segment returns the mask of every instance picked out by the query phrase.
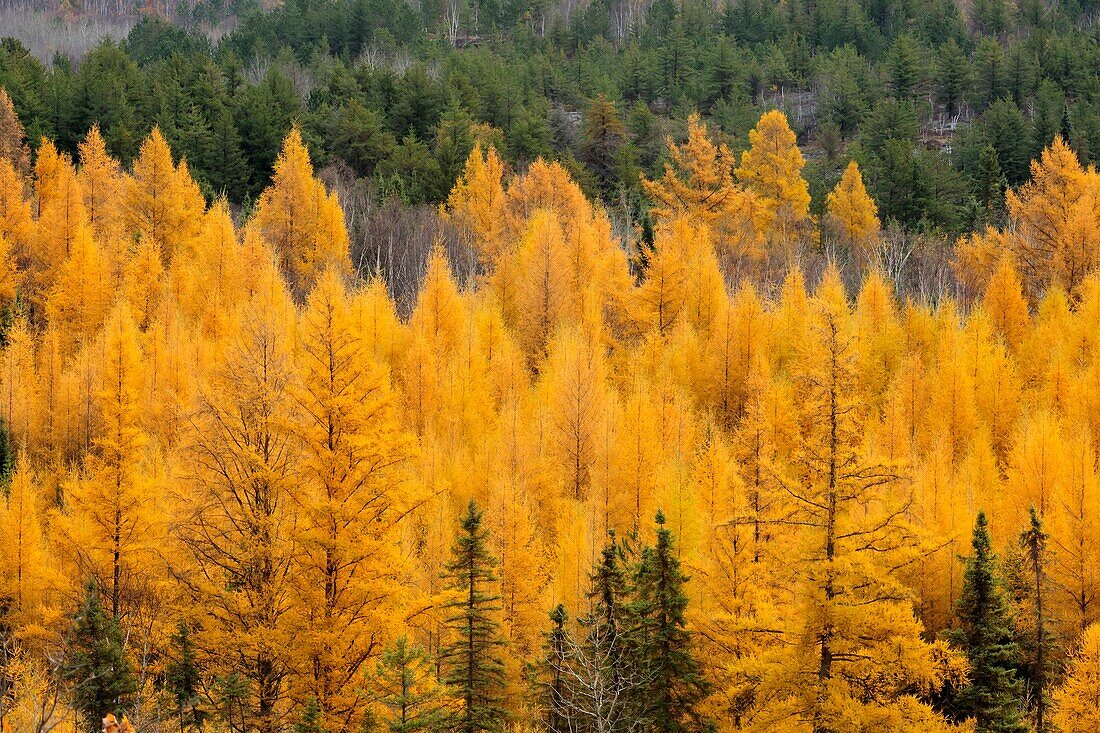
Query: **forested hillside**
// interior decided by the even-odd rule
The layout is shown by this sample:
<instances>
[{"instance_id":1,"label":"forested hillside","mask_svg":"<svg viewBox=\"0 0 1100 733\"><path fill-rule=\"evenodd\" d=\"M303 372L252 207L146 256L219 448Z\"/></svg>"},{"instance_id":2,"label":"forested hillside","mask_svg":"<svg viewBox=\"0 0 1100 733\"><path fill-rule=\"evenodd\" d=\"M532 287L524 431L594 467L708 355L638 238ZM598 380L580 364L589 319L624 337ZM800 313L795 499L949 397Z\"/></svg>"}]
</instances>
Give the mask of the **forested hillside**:
<instances>
[{"instance_id":1,"label":"forested hillside","mask_svg":"<svg viewBox=\"0 0 1100 733\"><path fill-rule=\"evenodd\" d=\"M469 0L407 4L402 0L290 0L270 10L244 2L147 3L86 1L62 6L63 19L52 24L9 12L8 31L31 46L7 40L0 48L0 85L8 89L34 149L43 135L72 156L93 123L99 125L110 153L128 166L155 124L187 163L208 200L224 193L234 206L250 206L267 183L280 143L296 119L318 168L361 211L350 236L360 243L388 234L372 211L401 201L402 229L424 230L428 210L415 205L445 200L475 142L494 145L510 168L522 170L538 157L560 161L589 198L602 200L620 233L652 225L638 175L659 176L665 160L665 137L684 138L688 114L699 111L735 154L748 146L747 132L766 109L784 110L806 153L813 212L818 215L849 159L857 159L894 240L922 236L933 249L968 229L1000 221L1003 189L1026 181L1029 162L1060 133L1085 165L1100 148L1100 68L1095 3L985 0L970 3L857 0L706 2L702 0L559 0L548 2ZM143 18L129 34L96 47L68 35L88 17Z\"/></svg>"},{"instance_id":2,"label":"forested hillside","mask_svg":"<svg viewBox=\"0 0 1100 733\"><path fill-rule=\"evenodd\" d=\"M45 65L13 39L0 44L0 303L0 732L5 733L624 733L1091 732L1100 729L1100 183L1090 150L1100 57L1090 7L975 1L962 13L952 3L742 2L732 5L454 5L416 10L393 0L255 8L198 4L138 22L125 40ZM215 44L198 29L232 21L236 26ZM962 84L945 97L944 74Z\"/></svg>"}]
</instances>

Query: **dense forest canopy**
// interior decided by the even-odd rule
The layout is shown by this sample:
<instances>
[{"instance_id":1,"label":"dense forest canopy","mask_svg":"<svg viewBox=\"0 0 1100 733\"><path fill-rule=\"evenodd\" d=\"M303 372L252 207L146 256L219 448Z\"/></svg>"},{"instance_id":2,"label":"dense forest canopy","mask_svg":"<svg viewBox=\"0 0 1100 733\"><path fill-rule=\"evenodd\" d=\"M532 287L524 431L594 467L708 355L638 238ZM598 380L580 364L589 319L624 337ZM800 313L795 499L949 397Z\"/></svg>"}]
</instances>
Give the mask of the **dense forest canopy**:
<instances>
[{"instance_id":1,"label":"dense forest canopy","mask_svg":"<svg viewBox=\"0 0 1100 733\"><path fill-rule=\"evenodd\" d=\"M280 143L293 121L298 121L316 162L371 199L437 203L445 199L475 141L492 142L509 165L520 170L539 157L561 161L589 197L602 199L624 231L644 222L649 206L638 175L659 176L665 161L665 137L683 138L689 113L700 112L735 153L747 147L747 133L762 112L775 107L787 113L810 161L806 171L816 214L849 160L858 160L884 219L909 232L955 235L998 218L1005 185L1016 186L1028 178L1028 163L1060 133L1086 165L1100 147L1100 58L1095 3L991 0L969 3L859 0L709 2L704 0L514 2L455 0L408 5L404 0L293 0L274 7L200 2L174 7L142 6L147 16L124 38L104 43L78 58L46 53L61 46L38 43L41 60L16 41L0 47L0 77L27 129L32 148L45 136L71 156L93 123L99 125L110 153L128 165L154 124L188 165L208 200L223 194L235 205L250 204L266 184ZM122 2L112 12L135 11Z\"/></svg>"},{"instance_id":2,"label":"dense forest canopy","mask_svg":"<svg viewBox=\"0 0 1100 733\"><path fill-rule=\"evenodd\" d=\"M619 733L1096 732L1100 724L1100 174L1091 163L1097 71L1093 8L1070 4L832 2L539 5L484 3L413 7L391 0L278 5L148 7L125 39L46 64L12 38L0 43L0 732L5 733ZM89 4L61 14L132 11ZM216 43L201 30L234 24Z\"/></svg>"}]
</instances>

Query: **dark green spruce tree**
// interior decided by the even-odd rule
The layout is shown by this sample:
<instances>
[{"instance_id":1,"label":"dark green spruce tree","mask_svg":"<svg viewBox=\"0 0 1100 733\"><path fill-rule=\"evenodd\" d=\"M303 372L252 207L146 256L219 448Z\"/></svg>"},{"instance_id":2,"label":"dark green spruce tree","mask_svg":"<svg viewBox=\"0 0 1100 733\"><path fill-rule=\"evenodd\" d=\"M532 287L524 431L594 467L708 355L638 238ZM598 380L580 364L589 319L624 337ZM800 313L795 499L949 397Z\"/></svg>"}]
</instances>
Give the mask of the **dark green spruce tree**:
<instances>
[{"instance_id":1,"label":"dark green spruce tree","mask_svg":"<svg viewBox=\"0 0 1100 733\"><path fill-rule=\"evenodd\" d=\"M293 725L292 729L292 733L327 733L326 729L322 727L320 705L315 697L311 697L308 702L298 722Z\"/></svg>"},{"instance_id":2,"label":"dark green spruce tree","mask_svg":"<svg viewBox=\"0 0 1100 733\"><path fill-rule=\"evenodd\" d=\"M431 733L449 728L451 721L442 693L442 689L435 680L433 667L423 648L408 641L403 635L384 651L371 683L376 700L386 709L387 713L377 730L381 733Z\"/></svg>"},{"instance_id":3,"label":"dark green spruce tree","mask_svg":"<svg viewBox=\"0 0 1100 733\"><path fill-rule=\"evenodd\" d=\"M507 714L501 705L501 693L505 685L504 665L499 653L504 644L496 617L500 610L499 597L495 594L496 580L494 569L496 562L487 549L488 534L482 524L482 513L472 500L460 522L460 531L443 574L446 586L453 594L453 599L445 605L450 642L441 651L441 661L445 672L444 680L464 703L457 716L456 729L462 733L477 733L481 731L500 731Z\"/></svg>"},{"instance_id":4,"label":"dark green spruce tree","mask_svg":"<svg viewBox=\"0 0 1100 733\"><path fill-rule=\"evenodd\" d=\"M1020 649L1020 671L1027 693L1025 697L1034 720L1035 733L1047 733L1050 728L1047 712L1049 707L1049 682L1055 671L1054 626L1050 617L1049 600L1050 580L1047 569L1049 560L1047 547L1049 535L1045 532L1041 518L1034 506L1030 508L1029 525L1019 536L1020 552L1011 584L1015 601L1017 617L1023 623L1017 623L1017 643Z\"/></svg>"},{"instance_id":5,"label":"dark green spruce tree","mask_svg":"<svg viewBox=\"0 0 1100 733\"><path fill-rule=\"evenodd\" d=\"M569 698L565 667L567 663L569 638L565 626L568 616L563 605L559 603L550 613L551 629L546 635L545 647L546 653L545 663L546 677L544 681L545 691L546 728L549 733L566 733L569 729Z\"/></svg>"},{"instance_id":6,"label":"dark green spruce tree","mask_svg":"<svg viewBox=\"0 0 1100 733\"><path fill-rule=\"evenodd\" d=\"M170 639L172 654L165 669L165 686L176 705L180 733L191 730L201 730L206 715L200 706L200 671L190 630L185 621L181 619L178 623L177 630Z\"/></svg>"},{"instance_id":7,"label":"dark green spruce tree","mask_svg":"<svg viewBox=\"0 0 1100 733\"><path fill-rule=\"evenodd\" d=\"M978 161L978 168L975 180L977 199L981 209L980 214L982 220L988 222L992 220L996 212L1002 208L1005 188L1005 181L1001 169L996 149L991 145L984 145L980 151Z\"/></svg>"},{"instance_id":8,"label":"dark green spruce tree","mask_svg":"<svg viewBox=\"0 0 1100 733\"><path fill-rule=\"evenodd\" d=\"M647 729L656 733L681 733L703 729L705 725L697 710L697 705L708 693L708 686L693 655L691 635L686 626L685 612L689 601L683 589L688 578L683 572L677 557L672 532L666 527L663 512L656 514L656 544L641 551L634 573L629 646L632 651L631 663L644 671L644 682L636 688L637 711L643 716Z\"/></svg>"},{"instance_id":9,"label":"dark green spruce tree","mask_svg":"<svg viewBox=\"0 0 1100 733\"><path fill-rule=\"evenodd\" d=\"M985 512L979 512L973 534L973 555L965 560L964 585L955 610L959 627L948 631L948 638L966 654L970 667L969 683L958 692L954 706L959 718L973 718L976 723L975 733L1023 733L1028 729L1021 721L1020 701L1021 685L1015 670L1018 649L1014 641L1014 625L1008 600L1002 586L996 554L992 549Z\"/></svg>"},{"instance_id":10,"label":"dark green spruce tree","mask_svg":"<svg viewBox=\"0 0 1100 733\"><path fill-rule=\"evenodd\" d=\"M72 685L74 706L82 717L82 729L90 733L98 733L101 728L101 721L108 712L120 718L130 698L137 690L137 680L125 651L121 632L116 622L103 608L98 588L92 580L86 586L85 599L75 615L69 641L69 654L63 669L63 678Z\"/></svg>"}]
</instances>

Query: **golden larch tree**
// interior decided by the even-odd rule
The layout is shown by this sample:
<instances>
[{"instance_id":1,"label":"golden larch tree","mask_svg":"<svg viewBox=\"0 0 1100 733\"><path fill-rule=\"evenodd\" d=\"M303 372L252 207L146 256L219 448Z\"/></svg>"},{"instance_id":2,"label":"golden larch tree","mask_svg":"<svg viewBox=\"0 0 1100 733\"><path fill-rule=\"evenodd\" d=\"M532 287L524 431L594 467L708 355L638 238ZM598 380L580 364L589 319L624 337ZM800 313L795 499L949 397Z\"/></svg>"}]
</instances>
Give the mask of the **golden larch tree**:
<instances>
[{"instance_id":1,"label":"golden larch tree","mask_svg":"<svg viewBox=\"0 0 1100 733\"><path fill-rule=\"evenodd\" d=\"M410 507L403 473L411 445L398 424L395 400L389 386L388 370L370 356L355 327L341 275L331 270L322 274L301 315L297 350L298 378L292 391L302 417L295 429L304 451L296 497L303 511L296 535L302 551L294 572L305 614L306 635L295 648L307 657L305 686L318 703L324 726L335 733L360 729L367 661L380 653L383 645L395 637L401 586L405 579L398 549L398 522Z\"/></svg>"},{"instance_id":2,"label":"golden larch tree","mask_svg":"<svg viewBox=\"0 0 1100 733\"><path fill-rule=\"evenodd\" d=\"M139 345L137 328L125 302L118 303L104 328L102 353L104 359L100 386L95 395L95 407L98 417L92 452L88 455L83 470L71 480L65 490L64 510L57 520L66 551L83 574L93 576L106 596L108 609L115 619L134 613L152 590L146 586L154 551L161 539L162 521L150 480L145 449L149 440L141 427L144 358Z\"/></svg>"},{"instance_id":3,"label":"golden larch tree","mask_svg":"<svg viewBox=\"0 0 1100 733\"><path fill-rule=\"evenodd\" d=\"M122 224L120 210L124 179L118 161L110 156L98 126L94 124L78 147L79 165L78 178L84 198L84 206L88 220L98 238L106 238L115 235Z\"/></svg>"},{"instance_id":4,"label":"golden larch tree","mask_svg":"<svg viewBox=\"0 0 1100 733\"><path fill-rule=\"evenodd\" d=\"M30 254L28 269L31 302L37 309L43 306L60 273L64 262L73 252L79 239L89 236L81 189L74 166L68 155L58 152L52 143L44 139L35 166L35 192L38 214L36 235Z\"/></svg>"},{"instance_id":5,"label":"golden larch tree","mask_svg":"<svg viewBox=\"0 0 1100 733\"><path fill-rule=\"evenodd\" d=\"M178 166L174 165L171 151L159 128L155 127L141 146L139 156L134 162L132 175L125 181L122 202L122 215L127 233L132 237L148 238L157 243L166 262L170 262L178 249L190 247L198 234L205 205L201 194L183 162Z\"/></svg>"},{"instance_id":6,"label":"golden larch tree","mask_svg":"<svg viewBox=\"0 0 1100 733\"><path fill-rule=\"evenodd\" d=\"M41 422L40 405L40 392L35 360L35 342L26 318L22 316L15 318L5 334L7 342L0 353L0 419L6 432L7 447L19 450L36 450L40 447L34 444L39 432L38 428Z\"/></svg>"},{"instance_id":7,"label":"golden larch tree","mask_svg":"<svg viewBox=\"0 0 1100 733\"><path fill-rule=\"evenodd\" d=\"M30 152L26 142L25 130L14 109L14 105L6 89L0 86L0 159L4 159L10 162L14 169L23 175L28 175L30 168Z\"/></svg>"},{"instance_id":8,"label":"golden larch tree","mask_svg":"<svg viewBox=\"0 0 1100 733\"><path fill-rule=\"evenodd\" d=\"M549 444L560 470L562 495L577 501L587 498L591 465L598 460L599 437L606 416L609 397L606 360L600 344L595 343L575 326L563 328L552 342L540 388L545 391L542 397L548 414L551 433Z\"/></svg>"},{"instance_id":9,"label":"golden larch tree","mask_svg":"<svg viewBox=\"0 0 1100 733\"><path fill-rule=\"evenodd\" d=\"M0 235L6 239L16 256L17 264L22 268L26 268L31 260L33 243L36 228L32 215L30 203L26 196L26 183L7 159L0 158Z\"/></svg>"},{"instance_id":10,"label":"golden larch tree","mask_svg":"<svg viewBox=\"0 0 1100 733\"><path fill-rule=\"evenodd\" d=\"M0 576L3 596L10 601L4 612L4 621L17 631L19 641L24 644L37 645L47 640L52 613L48 606L51 587L55 584L55 559L48 550L43 525L44 503L32 473L28 456L25 451L18 456L5 502L0 508L0 531L6 539L0 554Z\"/></svg>"},{"instance_id":11,"label":"golden larch tree","mask_svg":"<svg viewBox=\"0 0 1100 733\"><path fill-rule=\"evenodd\" d=\"M1019 274L1010 257L1003 256L982 297L982 306L991 320L995 332L1002 338L1009 349L1015 351L1019 348L1030 324L1030 317Z\"/></svg>"},{"instance_id":12,"label":"golden larch tree","mask_svg":"<svg viewBox=\"0 0 1100 733\"><path fill-rule=\"evenodd\" d=\"M845 169L839 182L826 199L826 222L843 244L847 246L860 262L868 262L873 258L880 233L880 224L876 204L866 191L858 165L855 161L851 161Z\"/></svg>"},{"instance_id":13,"label":"golden larch tree","mask_svg":"<svg viewBox=\"0 0 1100 733\"><path fill-rule=\"evenodd\" d=\"M754 259L762 255L757 228L764 223L764 210L758 204L757 198L734 179L737 158L725 144L716 145L710 138L706 126L696 113L688 117L688 137L682 145L678 145L670 138L666 140L671 161L666 164L663 176L654 182L642 177L643 188L656 203L651 213L659 220L669 220L678 216L685 216L695 222L705 223L713 229L723 250L737 256L747 256Z\"/></svg>"},{"instance_id":14,"label":"golden larch tree","mask_svg":"<svg viewBox=\"0 0 1100 733\"><path fill-rule=\"evenodd\" d=\"M754 715L753 730L829 730L836 720L851 720L854 728L870 726L884 730L936 730L946 727L934 711L909 694L912 689L933 689L940 683L934 648L922 640L901 580L888 569L913 558L916 543L903 518L908 499L895 467L877 462L862 445L863 428L855 388L855 359L858 349L843 288L835 270L829 270L814 297L811 338L801 351L797 374L800 443L783 483L788 507L779 525L791 527L790 548L798 611L787 625L788 644L770 651L774 660L756 691L760 708Z\"/></svg>"},{"instance_id":15,"label":"golden larch tree","mask_svg":"<svg viewBox=\"0 0 1100 733\"><path fill-rule=\"evenodd\" d=\"M544 359L548 345L557 328L564 318L572 285L567 268L567 253L562 226L557 215L550 211L539 211L531 218L521 241L517 259L519 276L515 295L516 329L524 339L524 346L533 364Z\"/></svg>"},{"instance_id":16,"label":"golden larch tree","mask_svg":"<svg viewBox=\"0 0 1100 733\"><path fill-rule=\"evenodd\" d=\"M88 228L81 228L73 243L68 256L61 264L45 305L45 313L49 324L55 329L61 340L62 351L67 356L76 348L91 341L109 313L114 295L106 261Z\"/></svg>"},{"instance_id":17,"label":"golden larch tree","mask_svg":"<svg viewBox=\"0 0 1100 733\"><path fill-rule=\"evenodd\" d=\"M1080 648L1070 660L1063 685L1055 691L1051 719L1061 733L1086 733L1100 728L1100 625L1092 624L1083 634Z\"/></svg>"},{"instance_id":18,"label":"golden larch tree","mask_svg":"<svg viewBox=\"0 0 1100 733\"><path fill-rule=\"evenodd\" d=\"M808 221L810 197L807 184L801 175L805 160L797 145L796 137L783 113L777 110L771 110L763 114L749 135L750 148L742 153L739 167L735 171L738 179L748 190L754 193L764 213L762 230L766 232L773 245L785 248L781 254L791 254L795 245L791 240L796 237L800 228Z\"/></svg>"},{"instance_id":19,"label":"golden larch tree","mask_svg":"<svg viewBox=\"0 0 1100 733\"><path fill-rule=\"evenodd\" d=\"M272 182L258 200L254 218L264 238L280 257L283 269L297 298L303 299L319 276L329 267L345 273L350 272L349 240L337 194L327 192L322 182L315 178L312 163L299 129L295 125L286 138L276 162Z\"/></svg>"},{"instance_id":20,"label":"golden larch tree","mask_svg":"<svg viewBox=\"0 0 1100 733\"><path fill-rule=\"evenodd\" d=\"M491 146L483 151L480 144L475 144L462 173L448 197L444 213L464 234L477 253L484 266L491 270L496 266L506 247L505 234L505 194L503 185L504 165L495 149Z\"/></svg>"},{"instance_id":21,"label":"golden larch tree","mask_svg":"<svg viewBox=\"0 0 1100 733\"><path fill-rule=\"evenodd\" d=\"M301 610L292 576L297 550L293 541L297 518L294 497L300 482L300 448L292 432L295 408L290 391L295 378L293 349L295 312L271 252L255 274L253 296L241 306L240 326L202 384L190 419L189 470L180 487L174 533L180 544L173 569L197 617L196 642L211 670L218 674L238 674L246 685L240 704L244 725L261 733L279 733L293 709L289 689L296 662L302 661Z\"/></svg>"}]
</instances>

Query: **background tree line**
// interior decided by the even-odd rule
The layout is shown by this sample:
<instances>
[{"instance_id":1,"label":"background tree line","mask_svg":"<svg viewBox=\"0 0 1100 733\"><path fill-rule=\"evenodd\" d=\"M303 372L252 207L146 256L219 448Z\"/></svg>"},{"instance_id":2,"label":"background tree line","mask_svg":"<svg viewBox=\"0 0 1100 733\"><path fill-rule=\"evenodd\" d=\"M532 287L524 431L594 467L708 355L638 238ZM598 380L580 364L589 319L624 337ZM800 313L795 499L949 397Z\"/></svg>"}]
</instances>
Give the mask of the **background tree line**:
<instances>
[{"instance_id":1,"label":"background tree line","mask_svg":"<svg viewBox=\"0 0 1100 733\"><path fill-rule=\"evenodd\" d=\"M539 157L560 160L588 195L607 204L625 228L644 222L648 205L638 175L658 176L664 164L665 136L682 137L690 111L700 111L735 152L747 147L747 132L762 110L778 107L787 113L811 162L806 171L816 213L849 159L859 160L885 220L910 231L958 233L996 218L1004 188L1028 178L1028 162L1059 133L1088 164L1100 139L1096 93L1099 63L1091 4L988 1L962 10L953 2L916 3L833 0L812 3L759 0L715 5L707 2L591 2L584 6L493 2L423 3L418 11L398 0L343 0L326 4L293 0L273 8L197 3L193 9L235 18L235 29L211 43L187 13L174 15L180 25L145 18L119 43L105 43L80 58L34 59L17 41L7 40L0 51L0 85L8 89L34 148L45 135L70 155L93 123L99 125L112 155L129 164L151 127L158 124L178 156L184 156L208 199L224 193L235 205L248 205L266 184L280 141L297 119L317 162L376 200L438 203L447 196L475 142L493 143L508 163L520 170ZM463 44L445 32L457 12Z\"/></svg>"}]
</instances>

